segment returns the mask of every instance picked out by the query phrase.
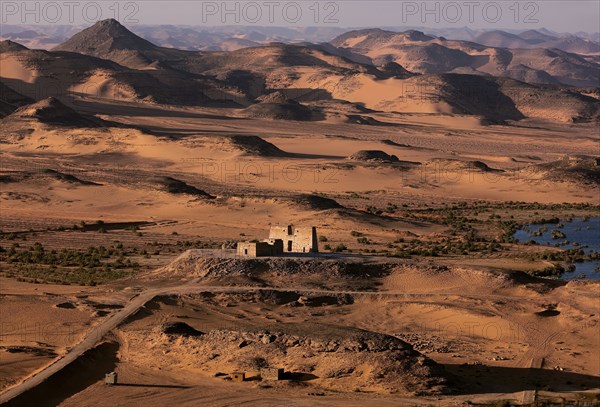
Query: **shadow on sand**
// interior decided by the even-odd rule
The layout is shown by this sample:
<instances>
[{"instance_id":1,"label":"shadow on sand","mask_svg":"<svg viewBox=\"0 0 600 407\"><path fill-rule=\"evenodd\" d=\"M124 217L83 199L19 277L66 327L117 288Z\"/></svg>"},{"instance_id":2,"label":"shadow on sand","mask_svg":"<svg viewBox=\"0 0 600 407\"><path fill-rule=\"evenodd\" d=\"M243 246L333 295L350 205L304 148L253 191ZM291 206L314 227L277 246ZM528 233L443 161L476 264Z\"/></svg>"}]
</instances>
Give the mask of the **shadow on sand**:
<instances>
[{"instance_id":1,"label":"shadow on sand","mask_svg":"<svg viewBox=\"0 0 600 407\"><path fill-rule=\"evenodd\" d=\"M41 407L58 405L69 397L82 391L91 385L103 379L105 374L115 370L117 359L118 344L113 342L105 342L86 352L77 359L39 385L7 402L2 406L32 406Z\"/></svg>"},{"instance_id":2,"label":"shadow on sand","mask_svg":"<svg viewBox=\"0 0 600 407\"><path fill-rule=\"evenodd\" d=\"M285 372L284 376L284 380L297 381L301 382L314 380L319 378L319 377L313 374L308 373L296 372Z\"/></svg>"},{"instance_id":3,"label":"shadow on sand","mask_svg":"<svg viewBox=\"0 0 600 407\"><path fill-rule=\"evenodd\" d=\"M132 383L118 383L112 386L123 387L136 387L155 388L176 389L187 389L192 387L193 386L177 385L168 385L154 384Z\"/></svg>"},{"instance_id":4,"label":"shadow on sand","mask_svg":"<svg viewBox=\"0 0 600 407\"><path fill-rule=\"evenodd\" d=\"M596 388L600 387L600 377L589 375L551 369L519 368L502 367L481 365L461 365L449 364L444 366L447 373L452 382L451 385L461 394L508 393L537 390L558 391L570 392Z\"/></svg>"},{"instance_id":5,"label":"shadow on sand","mask_svg":"<svg viewBox=\"0 0 600 407\"><path fill-rule=\"evenodd\" d=\"M303 382L318 379L318 376L309 373L295 372L285 372L283 376L279 381L286 381ZM247 376L244 381L248 382L249 381L263 381L260 374L256 374L252 376Z\"/></svg>"}]
</instances>

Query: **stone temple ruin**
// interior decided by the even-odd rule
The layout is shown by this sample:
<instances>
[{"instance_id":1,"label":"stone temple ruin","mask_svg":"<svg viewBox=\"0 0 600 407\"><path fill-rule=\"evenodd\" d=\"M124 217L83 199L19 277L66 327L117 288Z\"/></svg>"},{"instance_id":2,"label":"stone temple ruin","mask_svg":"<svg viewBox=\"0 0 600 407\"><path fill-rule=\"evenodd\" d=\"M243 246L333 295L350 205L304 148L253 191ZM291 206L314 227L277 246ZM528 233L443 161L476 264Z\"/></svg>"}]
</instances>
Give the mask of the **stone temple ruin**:
<instances>
[{"instance_id":1,"label":"stone temple ruin","mask_svg":"<svg viewBox=\"0 0 600 407\"><path fill-rule=\"evenodd\" d=\"M278 381L283 379L284 377L284 369L282 368L261 368L260 373L261 379L264 380L269 380Z\"/></svg>"},{"instance_id":2,"label":"stone temple ruin","mask_svg":"<svg viewBox=\"0 0 600 407\"><path fill-rule=\"evenodd\" d=\"M287 253L318 253L318 243L316 227L295 227L291 225L285 226L271 226L269 236L269 238L260 242L238 242L237 247L237 255L244 257L263 257L278 256Z\"/></svg>"}]
</instances>

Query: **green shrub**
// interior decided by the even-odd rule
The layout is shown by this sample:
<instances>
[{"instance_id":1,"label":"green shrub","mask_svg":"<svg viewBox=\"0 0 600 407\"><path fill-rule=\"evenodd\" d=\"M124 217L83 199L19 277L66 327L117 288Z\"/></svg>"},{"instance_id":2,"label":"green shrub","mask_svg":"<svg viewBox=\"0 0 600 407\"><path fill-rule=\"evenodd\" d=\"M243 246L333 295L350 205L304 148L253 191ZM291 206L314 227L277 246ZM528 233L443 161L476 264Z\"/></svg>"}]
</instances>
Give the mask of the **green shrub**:
<instances>
[{"instance_id":1,"label":"green shrub","mask_svg":"<svg viewBox=\"0 0 600 407\"><path fill-rule=\"evenodd\" d=\"M348 249L344 244L340 244L337 246L336 247L334 251L337 252L342 252L346 250L348 250Z\"/></svg>"}]
</instances>

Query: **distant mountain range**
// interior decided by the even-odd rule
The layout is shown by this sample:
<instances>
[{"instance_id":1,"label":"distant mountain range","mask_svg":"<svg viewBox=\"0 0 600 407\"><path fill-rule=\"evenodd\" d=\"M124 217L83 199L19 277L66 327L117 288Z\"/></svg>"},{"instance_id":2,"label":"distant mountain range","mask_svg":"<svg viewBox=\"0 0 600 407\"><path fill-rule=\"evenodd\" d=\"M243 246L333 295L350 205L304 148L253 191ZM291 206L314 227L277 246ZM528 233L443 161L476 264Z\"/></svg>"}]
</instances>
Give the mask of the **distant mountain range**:
<instances>
[{"instance_id":1,"label":"distant mountain range","mask_svg":"<svg viewBox=\"0 0 600 407\"><path fill-rule=\"evenodd\" d=\"M241 26L213 26L145 25L137 24L128 28L137 35L160 46L189 50L221 50L225 51L272 42L294 43L301 42L321 43L328 42L341 35L357 28L329 27L283 27ZM557 33L545 29L533 30L473 30L466 27L456 28L392 27L383 27L385 31L401 32L411 30L421 31L430 36L441 37L449 39L475 42L485 46L516 48L556 48L567 52L599 54L600 33ZM12 25L4 24L0 33L0 40L8 39L18 42L30 48L50 49L62 43L87 27L83 26L51 25Z\"/></svg>"},{"instance_id":2,"label":"distant mountain range","mask_svg":"<svg viewBox=\"0 0 600 407\"><path fill-rule=\"evenodd\" d=\"M262 102L262 106L246 111L249 115L312 120L322 118L322 104L334 102L355 104L357 111L367 109L395 112L445 113L477 115L495 123L532 117L569 122L599 120L600 106L597 88L600 65L582 55L557 49L533 48L510 49L436 37L415 30L399 33L378 29L361 30L345 33L325 43L302 42L294 45L278 42L246 47L223 51L194 51L161 46L142 38L114 20L104 20L76 34L50 51L29 49L12 41L0 42L1 81L6 87L35 100L70 94L122 100L175 105L249 107ZM529 32L530 41L547 40L545 32L537 36ZM268 97L276 92L278 98Z\"/></svg>"},{"instance_id":3,"label":"distant mountain range","mask_svg":"<svg viewBox=\"0 0 600 407\"><path fill-rule=\"evenodd\" d=\"M529 40L510 34L499 32L489 32L479 35L491 43L515 43L517 47L509 48L502 45L490 46L468 41L448 40L442 37L433 37L418 31L408 31L400 33L378 29L366 29L346 33L330 41L331 45L370 57L375 65L381 65L388 62L396 62L411 71L421 73L463 73L507 77L530 83L540 83L547 84L558 83L576 86L586 86L595 87L600 85L598 75L600 66L594 61L576 53L563 51L557 48L532 47L521 47L526 42L532 43L550 42L557 45L558 40L549 41L550 36L530 30L524 34ZM581 40L582 53L589 52L591 43ZM573 42L570 47L574 48L577 44Z\"/></svg>"}]
</instances>

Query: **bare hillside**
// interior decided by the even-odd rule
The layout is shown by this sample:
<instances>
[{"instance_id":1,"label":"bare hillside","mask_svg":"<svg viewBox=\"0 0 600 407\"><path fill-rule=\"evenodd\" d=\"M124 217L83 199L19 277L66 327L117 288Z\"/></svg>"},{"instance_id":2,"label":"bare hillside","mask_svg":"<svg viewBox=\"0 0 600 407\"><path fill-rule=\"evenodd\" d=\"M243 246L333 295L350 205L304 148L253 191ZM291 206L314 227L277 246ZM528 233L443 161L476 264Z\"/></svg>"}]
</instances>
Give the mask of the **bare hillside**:
<instances>
[{"instance_id":1,"label":"bare hillside","mask_svg":"<svg viewBox=\"0 0 600 407\"><path fill-rule=\"evenodd\" d=\"M486 74L497 76L503 76L531 83L560 83L577 86L598 86L598 65L577 54L552 47L545 47L543 42L534 48L519 48L521 40L513 35L514 43L505 39L493 40L501 34L493 32L482 34L487 45L482 45L474 42L450 40L440 37L429 36L417 31L410 31L398 33L379 29L369 29L349 32L332 40L331 44L369 57L377 64L396 62L411 71L422 73L445 73L467 68ZM496 43L505 45L494 46Z\"/></svg>"}]
</instances>

